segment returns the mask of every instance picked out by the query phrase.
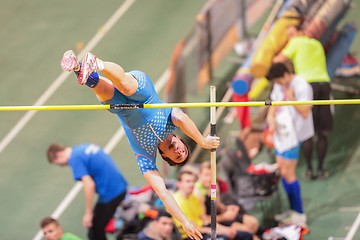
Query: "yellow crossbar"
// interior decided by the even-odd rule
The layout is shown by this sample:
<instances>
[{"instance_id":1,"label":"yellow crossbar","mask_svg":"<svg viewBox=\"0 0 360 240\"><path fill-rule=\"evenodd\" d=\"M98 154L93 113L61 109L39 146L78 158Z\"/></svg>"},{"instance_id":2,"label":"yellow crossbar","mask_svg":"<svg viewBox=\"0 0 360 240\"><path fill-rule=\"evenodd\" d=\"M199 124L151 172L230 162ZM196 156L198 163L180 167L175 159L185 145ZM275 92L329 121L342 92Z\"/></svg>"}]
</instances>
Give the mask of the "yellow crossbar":
<instances>
[{"instance_id":1,"label":"yellow crossbar","mask_svg":"<svg viewBox=\"0 0 360 240\"><path fill-rule=\"evenodd\" d=\"M104 105L58 105L36 106L0 106L0 111L28 111L32 110L41 111L51 111L74 110L98 110L121 109L144 108L195 108L218 107L227 107L248 106L252 107L267 106L284 106L307 105L353 105L360 104L360 99L344 99L340 100L323 100L301 101L264 101L242 102L216 102L212 103L208 102L190 103L168 103L146 104L126 104Z\"/></svg>"}]
</instances>

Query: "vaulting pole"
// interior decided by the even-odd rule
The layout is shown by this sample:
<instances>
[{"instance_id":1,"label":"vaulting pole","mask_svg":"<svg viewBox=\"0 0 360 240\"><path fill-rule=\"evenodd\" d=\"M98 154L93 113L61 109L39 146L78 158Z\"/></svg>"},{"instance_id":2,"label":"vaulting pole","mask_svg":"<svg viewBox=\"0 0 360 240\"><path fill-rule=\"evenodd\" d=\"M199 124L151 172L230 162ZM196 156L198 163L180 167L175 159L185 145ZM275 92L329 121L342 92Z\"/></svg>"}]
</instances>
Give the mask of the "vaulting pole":
<instances>
[{"instance_id":1,"label":"vaulting pole","mask_svg":"<svg viewBox=\"0 0 360 240\"><path fill-rule=\"evenodd\" d=\"M217 190L216 177L216 149L211 149L210 153L211 173L211 240L216 240L216 194ZM213 106L210 109L210 135L215 137L216 133L216 108L217 107ZM215 103L216 101L216 87L214 86L210 86L210 103Z\"/></svg>"}]
</instances>

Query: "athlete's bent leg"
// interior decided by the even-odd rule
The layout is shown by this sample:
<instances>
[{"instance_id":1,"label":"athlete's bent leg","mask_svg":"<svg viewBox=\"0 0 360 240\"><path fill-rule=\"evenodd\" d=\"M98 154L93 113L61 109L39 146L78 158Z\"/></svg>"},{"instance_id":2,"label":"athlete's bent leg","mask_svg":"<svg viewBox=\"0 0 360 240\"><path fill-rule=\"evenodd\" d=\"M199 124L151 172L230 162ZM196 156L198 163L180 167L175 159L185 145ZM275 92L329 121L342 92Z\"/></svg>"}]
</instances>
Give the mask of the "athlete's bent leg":
<instances>
[{"instance_id":1,"label":"athlete's bent leg","mask_svg":"<svg viewBox=\"0 0 360 240\"><path fill-rule=\"evenodd\" d=\"M111 62L103 62L104 64L104 69L101 71L104 75L107 78L114 84L115 88L119 90L120 92L126 96L130 96L134 94L138 88L138 81L131 75L125 72L125 70L119 65L115 63Z\"/></svg>"},{"instance_id":2,"label":"athlete's bent leg","mask_svg":"<svg viewBox=\"0 0 360 240\"><path fill-rule=\"evenodd\" d=\"M113 97L114 93L114 86L111 81L105 78L100 76L99 82L98 83L96 87L92 88L93 91L100 102L104 102L109 100Z\"/></svg>"}]
</instances>

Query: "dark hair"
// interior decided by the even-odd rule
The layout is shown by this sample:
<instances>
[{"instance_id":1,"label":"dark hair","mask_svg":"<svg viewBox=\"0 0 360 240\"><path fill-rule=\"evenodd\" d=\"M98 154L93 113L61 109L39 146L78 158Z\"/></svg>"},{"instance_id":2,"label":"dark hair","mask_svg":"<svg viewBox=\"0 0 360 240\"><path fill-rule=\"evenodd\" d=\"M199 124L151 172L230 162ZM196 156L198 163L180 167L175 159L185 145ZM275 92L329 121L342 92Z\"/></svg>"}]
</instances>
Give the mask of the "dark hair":
<instances>
[{"instance_id":1,"label":"dark hair","mask_svg":"<svg viewBox=\"0 0 360 240\"><path fill-rule=\"evenodd\" d=\"M56 159L56 155L57 153L65 150L66 148L66 146L59 144L52 144L48 147L47 154L47 158L50 163L53 163L54 159Z\"/></svg>"},{"instance_id":2,"label":"dark hair","mask_svg":"<svg viewBox=\"0 0 360 240\"><path fill-rule=\"evenodd\" d=\"M182 176L186 174L189 175L191 175L195 177L195 179L197 179L197 175L192 171L188 170L180 170L180 171L177 176L177 181L181 182L180 181L182 180Z\"/></svg>"},{"instance_id":3,"label":"dark hair","mask_svg":"<svg viewBox=\"0 0 360 240\"><path fill-rule=\"evenodd\" d=\"M211 171L211 165L210 161L205 161L201 163L200 167L200 171L198 172L201 172L206 169L210 169Z\"/></svg>"},{"instance_id":4,"label":"dark hair","mask_svg":"<svg viewBox=\"0 0 360 240\"><path fill-rule=\"evenodd\" d=\"M294 28L298 31L302 31L302 29L301 25L290 25L286 27L288 28L293 27Z\"/></svg>"},{"instance_id":5,"label":"dark hair","mask_svg":"<svg viewBox=\"0 0 360 240\"><path fill-rule=\"evenodd\" d=\"M159 220L161 217L165 217L172 218L172 216L164 209L157 209L158 214L157 215L155 218L155 220Z\"/></svg>"},{"instance_id":6,"label":"dark hair","mask_svg":"<svg viewBox=\"0 0 360 240\"><path fill-rule=\"evenodd\" d=\"M50 224L54 224L58 226L61 224L55 219L51 217L46 217L42 219L40 223L40 228L42 229L49 225Z\"/></svg>"},{"instance_id":7,"label":"dark hair","mask_svg":"<svg viewBox=\"0 0 360 240\"><path fill-rule=\"evenodd\" d=\"M180 141L186 146L188 154L187 158L182 162L181 163L177 163L170 159L171 158L165 157L163 156L163 152L158 146L158 150L160 154L164 161L165 161L171 166L181 167L185 165L189 160L191 156L190 149L188 145L186 144L184 140L180 138ZM171 135L175 136L174 134Z\"/></svg>"},{"instance_id":8,"label":"dark hair","mask_svg":"<svg viewBox=\"0 0 360 240\"><path fill-rule=\"evenodd\" d=\"M285 73L290 73L289 69L288 69L284 63L279 62L277 63L273 63L270 68L266 76L266 78L270 81L271 81L277 78L283 77Z\"/></svg>"}]
</instances>

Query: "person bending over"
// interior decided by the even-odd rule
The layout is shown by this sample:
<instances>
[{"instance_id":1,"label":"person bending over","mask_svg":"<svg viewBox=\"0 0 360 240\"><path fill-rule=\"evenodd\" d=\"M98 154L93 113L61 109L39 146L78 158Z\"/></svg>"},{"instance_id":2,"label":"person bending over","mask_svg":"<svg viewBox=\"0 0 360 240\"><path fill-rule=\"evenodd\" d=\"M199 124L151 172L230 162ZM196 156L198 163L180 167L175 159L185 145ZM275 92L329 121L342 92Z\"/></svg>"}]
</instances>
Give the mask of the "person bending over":
<instances>
[{"instance_id":1,"label":"person bending over","mask_svg":"<svg viewBox=\"0 0 360 240\"><path fill-rule=\"evenodd\" d=\"M128 183L116 166L109 155L105 153L101 147L94 144L83 144L71 147L65 146L61 144L52 144L48 147L47 156L49 163L59 166L65 166L69 165L72 171L74 180L83 182L85 199L85 211L82 222L84 227L88 228L88 239L93 240L106 240L105 228L109 221L113 216L118 206L124 199L126 195ZM93 207L95 195L96 192L99 197L95 206Z\"/></svg>"},{"instance_id":2,"label":"person bending over","mask_svg":"<svg viewBox=\"0 0 360 240\"><path fill-rule=\"evenodd\" d=\"M309 82L313 90L313 100L329 100L332 98L330 82L330 78L327 71L325 51L322 45L318 40L306 36L304 32L300 30L298 26L294 26L290 25L286 30L289 41L282 51L274 58L274 62L281 62L286 64L290 70L293 66L295 74ZM324 167L324 163L328 146L328 136L333 127L333 118L330 105L316 105L312 107L312 115L316 138L312 137L304 141L302 145L307 167L305 174L305 178L309 180L317 178L322 179L327 177L328 173ZM317 173L314 175L312 164L313 143L316 142L317 161Z\"/></svg>"}]
</instances>

